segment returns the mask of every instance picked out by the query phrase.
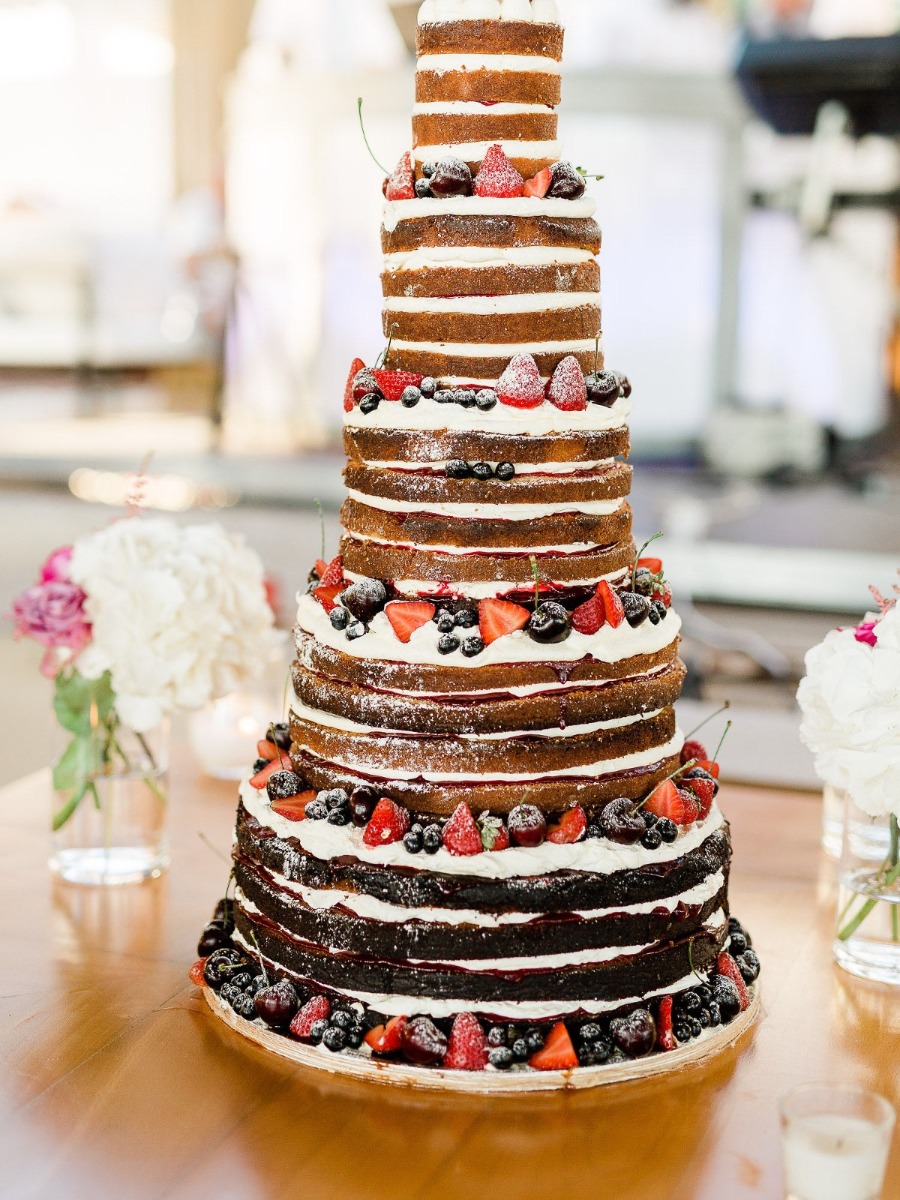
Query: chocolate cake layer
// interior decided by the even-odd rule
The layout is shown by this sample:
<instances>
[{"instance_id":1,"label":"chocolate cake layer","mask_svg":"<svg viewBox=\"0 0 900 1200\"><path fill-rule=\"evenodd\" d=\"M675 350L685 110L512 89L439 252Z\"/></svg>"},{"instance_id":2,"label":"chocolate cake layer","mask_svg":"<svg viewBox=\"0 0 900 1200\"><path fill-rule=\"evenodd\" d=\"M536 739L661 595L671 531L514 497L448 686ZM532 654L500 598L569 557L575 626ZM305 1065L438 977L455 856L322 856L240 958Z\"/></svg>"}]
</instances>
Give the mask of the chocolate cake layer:
<instances>
[{"instance_id":1,"label":"chocolate cake layer","mask_svg":"<svg viewBox=\"0 0 900 1200\"><path fill-rule=\"evenodd\" d=\"M399 268L388 268L381 275L382 292L385 297L398 296L422 298L452 296L475 296L529 294L561 292L598 292L600 285L600 268L596 261L538 266L498 265L470 265L461 255L458 266Z\"/></svg>"},{"instance_id":2,"label":"chocolate cake layer","mask_svg":"<svg viewBox=\"0 0 900 1200\"><path fill-rule=\"evenodd\" d=\"M563 771L597 764L598 775L603 772L604 762L666 745L674 737L676 725L674 711L671 707L628 724L566 736L510 735L502 739L442 735L438 737L414 733L352 732L333 728L291 713L290 726L296 752L335 761L368 774L458 773L463 775L502 774L538 774Z\"/></svg>"},{"instance_id":3,"label":"chocolate cake layer","mask_svg":"<svg viewBox=\"0 0 900 1200\"><path fill-rule=\"evenodd\" d=\"M495 478L483 481L475 478L449 479L444 473L400 471L367 467L351 462L344 472L345 485L353 491L381 499L423 504L438 503L496 505L498 518L503 519L503 505L536 503L549 504L613 500L628 496L632 473L631 466L617 462L591 471L569 474L520 474L506 481Z\"/></svg>"},{"instance_id":4,"label":"chocolate cake layer","mask_svg":"<svg viewBox=\"0 0 900 1200\"><path fill-rule=\"evenodd\" d=\"M529 554L461 554L443 553L428 549L410 549L361 540L345 535L340 544L345 571L387 581L412 579L435 581L477 581L527 584L533 578ZM585 551L534 555L542 581L565 583L574 580L596 580L629 567L633 562L637 550L631 538L617 545Z\"/></svg>"},{"instance_id":5,"label":"chocolate cake layer","mask_svg":"<svg viewBox=\"0 0 900 1200\"><path fill-rule=\"evenodd\" d=\"M414 147L485 142L490 143L506 140L521 141L553 141L557 138L558 118L549 105L544 113L531 112L495 115L491 106L486 105L482 114L455 114L449 111L431 114L414 114L412 121Z\"/></svg>"},{"instance_id":6,"label":"chocolate cake layer","mask_svg":"<svg viewBox=\"0 0 900 1200\"><path fill-rule=\"evenodd\" d=\"M253 904L293 936L343 953L370 954L389 959L475 959L555 954L677 940L696 934L715 912L728 907L725 882L709 899L697 904L678 904L671 912L662 906L653 913L615 913L590 920L570 913L492 927L440 923L414 917L402 922L387 922L359 916L342 907L309 907L297 894L277 884L264 869L240 856L235 861L235 881L242 894Z\"/></svg>"},{"instance_id":7,"label":"chocolate cake layer","mask_svg":"<svg viewBox=\"0 0 900 1200\"><path fill-rule=\"evenodd\" d=\"M630 956L623 956L597 966L582 966L508 971L470 971L453 967L386 961L361 955L333 955L320 946L288 936L268 918L239 909L235 913L237 930L249 946L257 946L262 954L301 979L348 992L483 1002L571 1001L589 1000L613 1002L674 984L693 972L711 968L727 937L727 925Z\"/></svg>"},{"instance_id":8,"label":"chocolate cake layer","mask_svg":"<svg viewBox=\"0 0 900 1200\"><path fill-rule=\"evenodd\" d=\"M507 367L511 356L507 353L499 356L483 355L452 355L436 351L421 350L413 347L400 347L395 344L391 354L391 369L405 370L439 379L451 378L480 380L493 384ZM551 353L545 352L534 353L532 347L527 343L522 344L519 353L532 353L540 373L544 378L549 378L561 360L571 354L576 357L584 373L588 374L593 368L595 357L594 349L581 351L562 341L559 349ZM490 351L490 346L484 346L485 351Z\"/></svg>"},{"instance_id":9,"label":"chocolate cake layer","mask_svg":"<svg viewBox=\"0 0 900 1200\"><path fill-rule=\"evenodd\" d=\"M470 54L476 46L480 54L532 55L562 61L564 32L561 26L544 22L481 20L457 20L419 24L416 35L416 52L419 57L428 54Z\"/></svg>"},{"instance_id":10,"label":"chocolate cake layer","mask_svg":"<svg viewBox=\"0 0 900 1200\"><path fill-rule=\"evenodd\" d=\"M384 866L349 857L319 859L305 851L295 837L280 838L239 805L236 830L237 844L243 857L296 883L312 888L350 891L409 908L433 907L453 910L474 909L492 913L552 914L646 903L680 896L719 871L727 871L732 857L727 824L711 832L697 848L677 857L636 868L605 873L564 870L531 877L496 878L461 874L443 874L434 870Z\"/></svg>"},{"instance_id":11,"label":"chocolate cake layer","mask_svg":"<svg viewBox=\"0 0 900 1200\"><path fill-rule=\"evenodd\" d=\"M458 694L464 697L467 692L505 692L511 686L553 685L572 686L583 683L638 679L646 674L677 662L678 638L658 652L631 656L616 662L596 661L588 656L576 662L545 661L504 663L481 667L397 662L348 654L334 649L296 629L299 666L336 679L363 687L424 692L431 695Z\"/></svg>"},{"instance_id":12,"label":"chocolate cake layer","mask_svg":"<svg viewBox=\"0 0 900 1200\"><path fill-rule=\"evenodd\" d=\"M629 430L625 427L599 432L572 432L543 436L447 430L396 430L364 428L365 416L353 416L360 424L345 425L343 433L344 452L351 462L396 462L425 463L459 459L496 463L506 461L522 464L592 462L629 454L630 446Z\"/></svg>"},{"instance_id":13,"label":"chocolate cake layer","mask_svg":"<svg viewBox=\"0 0 900 1200\"><path fill-rule=\"evenodd\" d=\"M581 804L591 817L609 800L622 797L634 800L641 800L680 765L678 755L670 755L649 766L628 769L589 779L575 775L537 778L511 783L488 781L477 782L435 783L422 780L399 780L357 770L318 758L295 748L290 755L298 772L316 791L339 787L351 790L359 784L372 784L383 795L414 811L439 816L450 816L462 800L474 810L505 814L522 802L526 793L529 801L551 816L556 816L573 804Z\"/></svg>"},{"instance_id":14,"label":"chocolate cake layer","mask_svg":"<svg viewBox=\"0 0 900 1200\"><path fill-rule=\"evenodd\" d=\"M489 247L518 248L532 246L580 249L595 255L599 253L601 237L599 227L592 218L574 217L496 215L472 214L462 215L437 211L433 215L400 220L393 230L382 229L381 237L382 253L389 254L438 247Z\"/></svg>"},{"instance_id":15,"label":"chocolate cake layer","mask_svg":"<svg viewBox=\"0 0 900 1200\"><path fill-rule=\"evenodd\" d=\"M430 698L401 695L342 682L295 664L291 671L295 693L301 702L313 708L366 725L436 735L482 734L559 728L656 711L676 702L686 673L683 664L678 660L649 678L614 681L598 687L570 687L526 697L499 692L492 697L468 697L463 693L449 693Z\"/></svg>"},{"instance_id":16,"label":"chocolate cake layer","mask_svg":"<svg viewBox=\"0 0 900 1200\"><path fill-rule=\"evenodd\" d=\"M415 73L415 99L417 103L464 101L539 104L555 106L561 102L561 82L559 74L547 72L500 70L481 68L471 71L449 70L424 70L420 68Z\"/></svg>"},{"instance_id":17,"label":"chocolate cake layer","mask_svg":"<svg viewBox=\"0 0 900 1200\"><path fill-rule=\"evenodd\" d=\"M549 545L583 544L612 545L630 536L632 511L625 502L614 514L592 515L576 511L527 519L457 517L421 512L388 512L348 498L341 510L341 523L348 534L375 538L385 542L412 542L418 545L452 546L462 548L470 546L528 550L536 544Z\"/></svg>"},{"instance_id":18,"label":"chocolate cake layer","mask_svg":"<svg viewBox=\"0 0 900 1200\"><path fill-rule=\"evenodd\" d=\"M397 340L416 342L471 343L481 345L486 356L490 354L492 344L501 343L523 344L595 338L601 331L601 315L598 296L598 304L585 304L570 308L544 310L531 312L482 314L458 312L413 312L397 311L387 306L382 315L383 331L386 337L392 333Z\"/></svg>"}]
</instances>

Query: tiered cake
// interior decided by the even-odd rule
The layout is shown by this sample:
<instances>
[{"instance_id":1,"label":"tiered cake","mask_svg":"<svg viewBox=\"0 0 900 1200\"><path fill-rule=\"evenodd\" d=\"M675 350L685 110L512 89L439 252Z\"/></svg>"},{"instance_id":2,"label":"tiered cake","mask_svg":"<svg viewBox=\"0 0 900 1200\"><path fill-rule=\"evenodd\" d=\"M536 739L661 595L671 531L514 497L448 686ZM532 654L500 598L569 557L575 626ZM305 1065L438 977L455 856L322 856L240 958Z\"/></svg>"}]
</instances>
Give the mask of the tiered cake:
<instances>
[{"instance_id":1,"label":"tiered cake","mask_svg":"<svg viewBox=\"0 0 900 1200\"><path fill-rule=\"evenodd\" d=\"M554 0L425 0L420 15L412 150L386 182L382 235L385 351L380 366L353 363L344 400L347 492L339 557L317 564L298 607L290 725L274 726L241 793L234 852L236 889L201 941L204 979L232 1009L331 1055L372 1056L446 1070L571 1070L664 1052L711 1033L747 1008L759 965L745 930L728 914L729 829L716 803L718 766L677 730L674 707L685 673L678 656L679 624L659 559L639 558L631 535L628 380L604 368L600 352L599 233L582 174L560 158L556 135L563 37Z\"/></svg>"}]
</instances>

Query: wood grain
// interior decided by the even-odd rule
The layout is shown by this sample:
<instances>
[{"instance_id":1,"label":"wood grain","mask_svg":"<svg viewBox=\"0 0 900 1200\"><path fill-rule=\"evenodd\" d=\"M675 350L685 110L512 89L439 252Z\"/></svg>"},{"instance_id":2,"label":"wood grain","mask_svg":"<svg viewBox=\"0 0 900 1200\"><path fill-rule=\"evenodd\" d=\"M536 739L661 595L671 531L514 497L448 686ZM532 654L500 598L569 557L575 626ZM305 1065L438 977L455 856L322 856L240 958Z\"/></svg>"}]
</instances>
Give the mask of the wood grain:
<instances>
[{"instance_id":1,"label":"wood grain","mask_svg":"<svg viewBox=\"0 0 900 1200\"><path fill-rule=\"evenodd\" d=\"M763 961L763 1019L747 1040L705 1065L666 1077L584 1092L502 1098L428 1094L332 1078L268 1055L218 1022L186 979L198 932L224 888L227 869L197 838L200 830L227 853L234 806L234 788L202 779L181 759L173 771L173 867L167 879L111 893L62 886L47 872L49 798L47 777L35 775L0 791L0 935L3 947L0 1102L0 1197L50 1200L312 1197L323 1200L640 1200L775 1200L782 1197L776 1099L787 1087L809 1080L850 1081L880 1091L900 1107L900 1004L894 991L851 978L831 964L833 870L818 851L819 804L812 795L725 787L723 799L735 836L732 907L751 930ZM884 1197L900 1197L900 1156L895 1145Z\"/></svg>"}]
</instances>

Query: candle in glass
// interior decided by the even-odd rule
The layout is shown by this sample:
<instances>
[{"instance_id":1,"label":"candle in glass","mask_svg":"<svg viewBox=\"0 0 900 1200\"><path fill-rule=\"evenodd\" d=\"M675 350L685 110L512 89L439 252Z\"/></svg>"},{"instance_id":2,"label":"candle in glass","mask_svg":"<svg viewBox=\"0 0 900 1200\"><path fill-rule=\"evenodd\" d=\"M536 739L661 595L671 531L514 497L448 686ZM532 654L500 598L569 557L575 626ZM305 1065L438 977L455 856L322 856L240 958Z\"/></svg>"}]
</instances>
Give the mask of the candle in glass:
<instances>
[{"instance_id":1,"label":"candle in glass","mask_svg":"<svg viewBox=\"0 0 900 1200\"><path fill-rule=\"evenodd\" d=\"M782 1145L787 1196L792 1200L879 1200L895 1117L893 1107L881 1097L859 1089L808 1084L789 1092L781 1101Z\"/></svg>"}]
</instances>

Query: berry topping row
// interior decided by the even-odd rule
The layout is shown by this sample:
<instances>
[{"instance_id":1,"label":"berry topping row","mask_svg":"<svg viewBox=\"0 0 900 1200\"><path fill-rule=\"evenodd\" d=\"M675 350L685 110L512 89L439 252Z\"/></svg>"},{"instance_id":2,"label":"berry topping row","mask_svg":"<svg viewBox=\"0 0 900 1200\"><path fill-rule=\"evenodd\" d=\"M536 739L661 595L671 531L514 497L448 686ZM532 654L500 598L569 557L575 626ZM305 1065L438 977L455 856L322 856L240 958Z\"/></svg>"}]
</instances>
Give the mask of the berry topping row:
<instances>
[{"instance_id":1,"label":"berry topping row","mask_svg":"<svg viewBox=\"0 0 900 1200\"><path fill-rule=\"evenodd\" d=\"M525 197L576 200L583 196L586 186L586 174L563 160L543 169L527 181L514 166L498 142L489 147L478 171L474 176L468 164L456 156L447 156L435 162L422 164L422 178L416 179L411 153L407 152L402 156L392 174L384 180L383 192L387 200L392 201L432 198L441 199L472 196L494 198L510 198Z\"/></svg>"}]
</instances>

